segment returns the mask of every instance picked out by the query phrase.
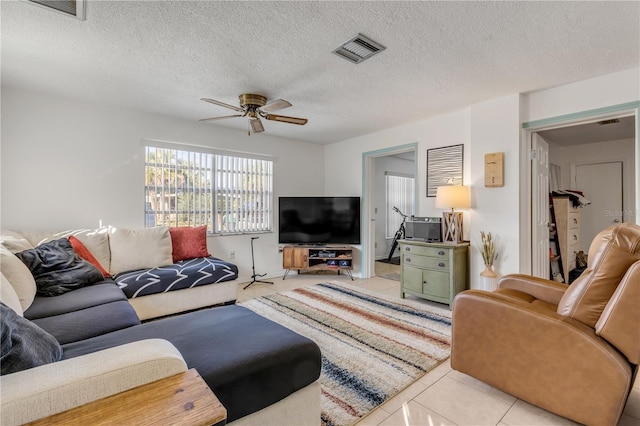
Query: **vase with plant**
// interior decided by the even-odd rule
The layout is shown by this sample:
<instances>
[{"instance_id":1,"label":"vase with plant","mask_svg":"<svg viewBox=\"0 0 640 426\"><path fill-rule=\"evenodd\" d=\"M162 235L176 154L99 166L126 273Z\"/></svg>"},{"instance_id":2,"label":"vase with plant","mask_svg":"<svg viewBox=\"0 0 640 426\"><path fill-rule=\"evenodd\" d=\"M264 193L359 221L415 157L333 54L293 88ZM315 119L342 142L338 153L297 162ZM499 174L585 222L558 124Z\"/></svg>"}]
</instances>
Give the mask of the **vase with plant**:
<instances>
[{"instance_id":1,"label":"vase with plant","mask_svg":"<svg viewBox=\"0 0 640 426\"><path fill-rule=\"evenodd\" d=\"M493 264L497 257L497 253L495 250L495 243L490 232L485 234L485 232L481 230L481 244L480 248L485 266L485 269L480 275L484 277L497 277L497 274L493 270Z\"/></svg>"}]
</instances>

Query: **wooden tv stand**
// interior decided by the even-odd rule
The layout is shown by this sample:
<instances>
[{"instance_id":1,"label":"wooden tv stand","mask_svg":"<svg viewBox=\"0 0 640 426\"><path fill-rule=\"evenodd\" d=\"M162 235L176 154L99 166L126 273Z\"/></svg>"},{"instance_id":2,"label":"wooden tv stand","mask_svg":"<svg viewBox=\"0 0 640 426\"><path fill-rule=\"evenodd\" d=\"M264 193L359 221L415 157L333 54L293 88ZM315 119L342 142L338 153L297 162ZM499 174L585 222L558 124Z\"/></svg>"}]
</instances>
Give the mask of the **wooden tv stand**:
<instances>
[{"instance_id":1,"label":"wooden tv stand","mask_svg":"<svg viewBox=\"0 0 640 426\"><path fill-rule=\"evenodd\" d=\"M353 271L353 250L350 246L340 245L312 246L298 245L288 245L283 247L283 269L286 269L283 279L284 281L291 270L297 270L299 274L301 270L319 271L336 270L339 274L344 270L353 281L352 269Z\"/></svg>"}]
</instances>

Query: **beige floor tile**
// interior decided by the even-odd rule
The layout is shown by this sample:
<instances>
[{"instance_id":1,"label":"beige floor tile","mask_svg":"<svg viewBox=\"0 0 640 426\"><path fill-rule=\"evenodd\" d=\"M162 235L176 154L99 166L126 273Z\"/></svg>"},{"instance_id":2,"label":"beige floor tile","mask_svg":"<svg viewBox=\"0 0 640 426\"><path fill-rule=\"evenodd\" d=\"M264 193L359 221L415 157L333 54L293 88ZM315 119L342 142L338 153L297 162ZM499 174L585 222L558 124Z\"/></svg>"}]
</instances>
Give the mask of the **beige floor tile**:
<instances>
[{"instance_id":1,"label":"beige floor tile","mask_svg":"<svg viewBox=\"0 0 640 426\"><path fill-rule=\"evenodd\" d=\"M510 426L530 426L534 425L539 426L556 426L577 426L580 425L568 419L561 417L535 406L518 399L517 401L506 414L502 420L502 422Z\"/></svg>"},{"instance_id":2,"label":"beige floor tile","mask_svg":"<svg viewBox=\"0 0 640 426\"><path fill-rule=\"evenodd\" d=\"M415 401L428 408L460 425L496 425L510 408L515 399L510 403L501 398L496 398L481 391L469 385L453 379L448 375L439 380L416 397Z\"/></svg>"},{"instance_id":3,"label":"beige floor tile","mask_svg":"<svg viewBox=\"0 0 640 426\"><path fill-rule=\"evenodd\" d=\"M390 416L378 425L381 426L443 426L448 425L455 426L455 423L450 420L427 408L414 401L411 401L403 405Z\"/></svg>"},{"instance_id":4,"label":"beige floor tile","mask_svg":"<svg viewBox=\"0 0 640 426\"><path fill-rule=\"evenodd\" d=\"M513 404L517 398L513 396L479 380L466 374L462 373L452 369L446 376L456 381L479 391L494 398L501 400L508 404Z\"/></svg>"},{"instance_id":5,"label":"beige floor tile","mask_svg":"<svg viewBox=\"0 0 640 426\"><path fill-rule=\"evenodd\" d=\"M376 426L378 425L390 416L390 414L383 410L379 408L374 410L368 415L355 424L354 426Z\"/></svg>"},{"instance_id":6,"label":"beige floor tile","mask_svg":"<svg viewBox=\"0 0 640 426\"><path fill-rule=\"evenodd\" d=\"M451 371L450 359L448 359L442 363L431 371L418 380L428 387L436 382L446 375Z\"/></svg>"},{"instance_id":7,"label":"beige floor tile","mask_svg":"<svg viewBox=\"0 0 640 426\"><path fill-rule=\"evenodd\" d=\"M379 408L385 411L390 414L393 413L403 406L402 405L410 401L427 388L427 386L421 382L417 381L409 386L404 390L381 405Z\"/></svg>"},{"instance_id":8,"label":"beige floor tile","mask_svg":"<svg viewBox=\"0 0 640 426\"><path fill-rule=\"evenodd\" d=\"M620 421L618 422L618 426L640 426L640 419L624 414L621 417Z\"/></svg>"},{"instance_id":9,"label":"beige floor tile","mask_svg":"<svg viewBox=\"0 0 640 426\"><path fill-rule=\"evenodd\" d=\"M640 388L634 386L631 391L625 407L624 412L626 415L640 419ZM638 380L635 381L638 382Z\"/></svg>"}]
</instances>

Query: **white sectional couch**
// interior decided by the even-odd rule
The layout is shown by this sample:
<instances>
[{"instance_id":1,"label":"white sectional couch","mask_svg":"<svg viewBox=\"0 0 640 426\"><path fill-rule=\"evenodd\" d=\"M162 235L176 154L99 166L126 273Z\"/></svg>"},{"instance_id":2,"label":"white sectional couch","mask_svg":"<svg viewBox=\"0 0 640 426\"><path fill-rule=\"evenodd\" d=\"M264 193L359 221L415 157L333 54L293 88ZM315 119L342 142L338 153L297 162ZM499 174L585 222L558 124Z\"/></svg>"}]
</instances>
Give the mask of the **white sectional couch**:
<instances>
[{"instance_id":1,"label":"white sectional couch","mask_svg":"<svg viewBox=\"0 0 640 426\"><path fill-rule=\"evenodd\" d=\"M0 234L0 242L11 254L34 248L41 244L65 237L74 236L83 243L105 270L113 275L132 270L157 267L173 264L171 235L168 228L126 229L110 226L95 229L75 229L58 232L14 230L4 231ZM224 303L233 303L237 297L238 279L213 284L157 293L128 299L140 320L145 320ZM24 289L29 294L35 294L33 289ZM23 306L25 310L29 307Z\"/></svg>"},{"instance_id":2,"label":"white sectional couch","mask_svg":"<svg viewBox=\"0 0 640 426\"><path fill-rule=\"evenodd\" d=\"M99 327L97 333L78 341L61 342L61 357L49 363L2 375L0 382L0 422L3 426L18 425L41 418L195 368L228 409L232 425L294 426L320 424L320 387L317 381L320 370L320 352L315 343L242 307L232 305L178 315L141 324L135 314L144 320L236 300L237 280L160 293L109 303L128 308L116 314L130 317L123 325L112 330L101 330L99 324L109 322L109 318L91 319L92 306L81 309L83 328ZM0 301L21 317L37 300L35 285L29 271L13 253L29 250L40 244L74 234L109 272L116 273L132 268L152 268L171 260L165 230L144 232L144 237L128 231L121 233L113 227L90 230L76 230L57 233L27 232L3 232L0 238ZM88 286L49 299L64 299L65 295L93 290ZM244 390L261 388L264 394L253 396ZM97 284L93 287L105 286L113 293L114 284ZM264 376L261 383L254 384L256 374ZM38 322L19 319L30 324Z\"/></svg>"}]
</instances>

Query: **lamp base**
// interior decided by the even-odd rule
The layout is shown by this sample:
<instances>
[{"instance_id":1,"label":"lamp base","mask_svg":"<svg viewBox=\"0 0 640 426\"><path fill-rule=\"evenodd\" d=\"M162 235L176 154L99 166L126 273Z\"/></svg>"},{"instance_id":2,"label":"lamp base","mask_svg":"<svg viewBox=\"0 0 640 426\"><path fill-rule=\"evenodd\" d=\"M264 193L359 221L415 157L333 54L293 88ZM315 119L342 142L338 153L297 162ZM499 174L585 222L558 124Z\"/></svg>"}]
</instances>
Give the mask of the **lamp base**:
<instances>
[{"instance_id":1,"label":"lamp base","mask_svg":"<svg viewBox=\"0 0 640 426\"><path fill-rule=\"evenodd\" d=\"M443 217L442 228L443 242L449 242L458 243L463 241L463 232L462 234L463 219L462 212L444 212Z\"/></svg>"}]
</instances>

